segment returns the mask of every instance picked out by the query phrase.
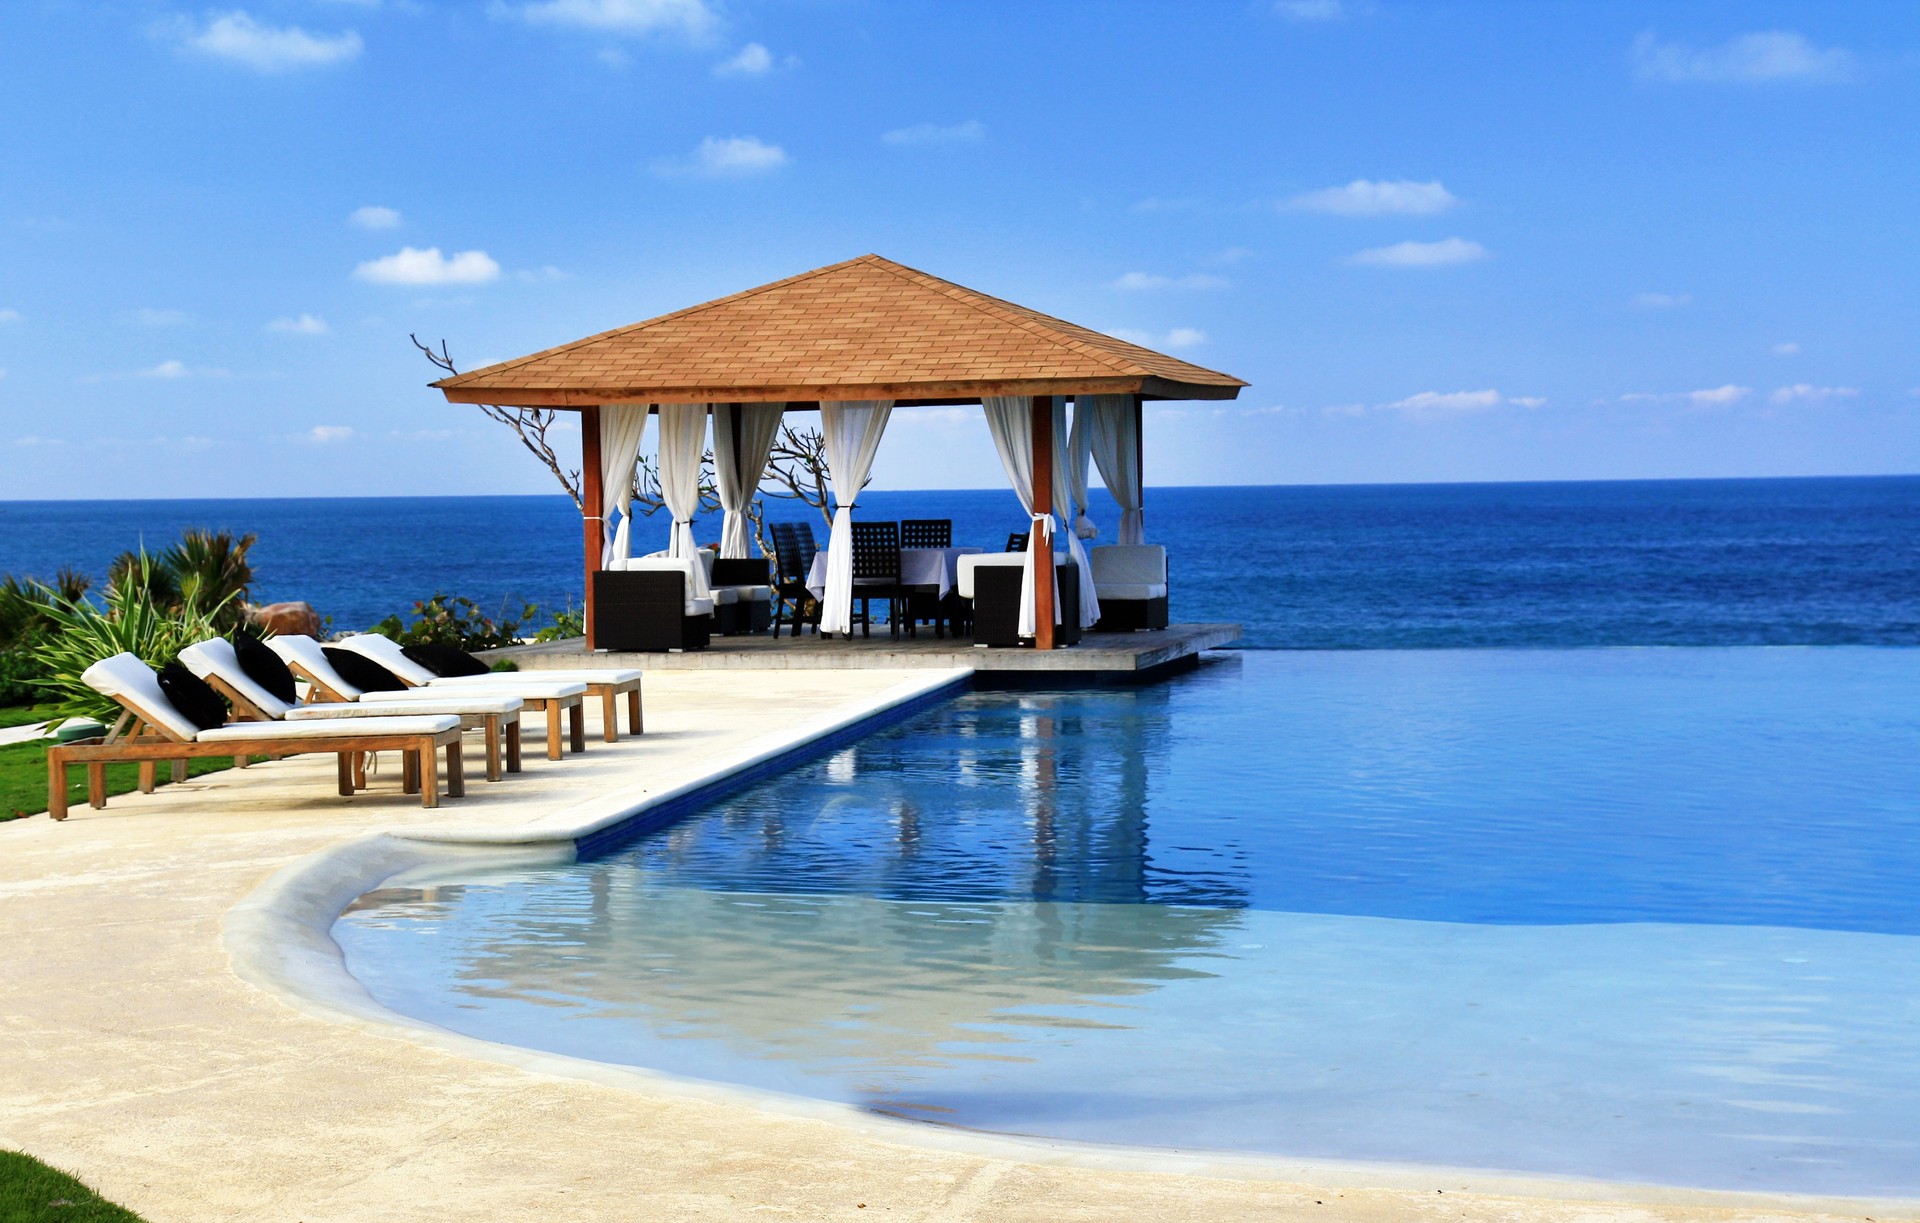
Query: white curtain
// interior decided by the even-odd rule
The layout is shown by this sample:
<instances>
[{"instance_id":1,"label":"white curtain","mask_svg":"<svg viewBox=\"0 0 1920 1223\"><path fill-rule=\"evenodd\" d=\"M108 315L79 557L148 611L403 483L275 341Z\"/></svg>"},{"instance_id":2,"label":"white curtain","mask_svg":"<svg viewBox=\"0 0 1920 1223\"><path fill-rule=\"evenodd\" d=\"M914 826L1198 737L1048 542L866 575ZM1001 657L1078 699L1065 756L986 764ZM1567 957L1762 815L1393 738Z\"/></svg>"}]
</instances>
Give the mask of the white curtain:
<instances>
[{"instance_id":1,"label":"white curtain","mask_svg":"<svg viewBox=\"0 0 1920 1223\"><path fill-rule=\"evenodd\" d=\"M1033 636L1037 630L1036 601L1032 558L1037 552L1045 557L1044 569L1050 582L1056 580L1051 561L1052 546L1051 537L1052 515L1034 513L1031 399L1021 396L986 396L981 401L996 448L1014 492L1031 519L1028 543L1029 563L1022 567L1021 607L1018 631L1022 636ZM1053 604L1056 623L1062 618L1056 591Z\"/></svg>"},{"instance_id":2,"label":"white curtain","mask_svg":"<svg viewBox=\"0 0 1920 1223\"><path fill-rule=\"evenodd\" d=\"M710 592L703 565L699 561L691 523L700 506L699 482L705 445L708 405L704 403L660 404L659 479L663 500L673 519L667 556L695 560L691 568L689 598L709 598Z\"/></svg>"},{"instance_id":3,"label":"white curtain","mask_svg":"<svg viewBox=\"0 0 1920 1223\"><path fill-rule=\"evenodd\" d=\"M784 403L713 404L714 459L719 498L724 512L720 557L737 559L749 557L748 509L766 468L768 457L785 409ZM732 420L737 410L740 418L740 431L736 438Z\"/></svg>"},{"instance_id":4,"label":"white curtain","mask_svg":"<svg viewBox=\"0 0 1920 1223\"><path fill-rule=\"evenodd\" d=\"M645 404L620 403L603 405L600 410L601 449L600 454L604 511L602 568L610 568L630 556L630 526L634 471L649 417L649 406ZM620 521L616 531L610 518L617 509Z\"/></svg>"},{"instance_id":5,"label":"white curtain","mask_svg":"<svg viewBox=\"0 0 1920 1223\"><path fill-rule=\"evenodd\" d=\"M860 490L864 487L893 405L892 399L861 401L824 401L820 407L829 481L835 505L829 540L826 585L819 631L846 634L851 633L853 574L851 513Z\"/></svg>"},{"instance_id":6,"label":"white curtain","mask_svg":"<svg viewBox=\"0 0 1920 1223\"><path fill-rule=\"evenodd\" d=\"M1138 464L1141 442L1135 417L1133 397L1129 395L1091 395L1076 397L1076 411L1084 409L1090 412L1092 456L1101 473L1104 483L1123 511L1117 541L1122 544L1144 544L1142 497Z\"/></svg>"},{"instance_id":7,"label":"white curtain","mask_svg":"<svg viewBox=\"0 0 1920 1223\"><path fill-rule=\"evenodd\" d=\"M1070 558L1078 571L1079 581L1078 623L1083 630L1089 628L1099 620L1100 610L1086 550L1081 540L1097 533L1086 515L1090 437L1083 423L1084 412L1076 406L1072 432L1067 429L1065 397L1054 397L1052 412L1053 469L1055 474L1053 503L1064 524Z\"/></svg>"}]
</instances>

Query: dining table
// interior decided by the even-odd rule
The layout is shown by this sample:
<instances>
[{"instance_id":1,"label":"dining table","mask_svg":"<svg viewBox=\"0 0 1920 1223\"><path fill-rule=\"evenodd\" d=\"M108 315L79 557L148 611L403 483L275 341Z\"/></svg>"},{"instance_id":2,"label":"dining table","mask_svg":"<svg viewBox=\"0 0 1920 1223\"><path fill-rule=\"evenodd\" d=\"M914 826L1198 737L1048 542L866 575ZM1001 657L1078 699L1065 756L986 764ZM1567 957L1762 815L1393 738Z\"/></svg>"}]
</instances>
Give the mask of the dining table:
<instances>
[{"instance_id":1,"label":"dining table","mask_svg":"<svg viewBox=\"0 0 1920 1223\"><path fill-rule=\"evenodd\" d=\"M958 557L982 553L985 549L973 546L941 548L901 548L900 584L909 587L924 587L937 591L938 597L945 599L956 582ZM828 551L823 548L815 553L806 581L807 588L815 598L825 600Z\"/></svg>"}]
</instances>

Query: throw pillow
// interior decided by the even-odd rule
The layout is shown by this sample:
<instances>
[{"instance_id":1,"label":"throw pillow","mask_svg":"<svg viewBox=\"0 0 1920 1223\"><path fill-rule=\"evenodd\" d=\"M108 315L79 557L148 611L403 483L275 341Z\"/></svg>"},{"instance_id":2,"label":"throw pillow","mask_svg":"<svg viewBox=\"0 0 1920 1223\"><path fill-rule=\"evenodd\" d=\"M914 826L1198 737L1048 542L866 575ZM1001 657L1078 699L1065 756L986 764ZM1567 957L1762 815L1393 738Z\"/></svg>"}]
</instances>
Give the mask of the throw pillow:
<instances>
[{"instance_id":1,"label":"throw pillow","mask_svg":"<svg viewBox=\"0 0 1920 1223\"><path fill-rule=\"evenodd\" d=\"M243 632L236 632L231 641L242 671L257 684L286 704L296 704L298 699L295 677L287 666L274 651L257 639Z\"/></svg>"},{"instance_id":2,"label":"throw pillow","mask_svg":"<svg viewBox=\"0 0 1920 1223\"><path fill-rule=\"evenodd\" d=\"M202 731L226 724L227 708L223 699L211 686L176 661L160 669L157 678L161 691L180 714Z\"/></svg>"},{"instance_id":3,"label":"throw pillow","mask_svg":"<svg viewBox=\"0 0 1920 1223\"><path fill-rule=\"evenodd\" d=\"M406 685L389 671L366 657L351 650L330 646L323 646L324 655L343 680L364 692L393 691L405 690Z\"/></svg>"},{"instance_id":4,"label":"throw pillow","mask_svg":"<svg viewBox=\"0 0 1920 1223\"><path fill-rule=\"evenodd\" d=\"M403 647L403 655L441 677L471 676L489 674L489 668L485 663L456 647L438 644L416 644Z\"/></svg>"}]
</instances>

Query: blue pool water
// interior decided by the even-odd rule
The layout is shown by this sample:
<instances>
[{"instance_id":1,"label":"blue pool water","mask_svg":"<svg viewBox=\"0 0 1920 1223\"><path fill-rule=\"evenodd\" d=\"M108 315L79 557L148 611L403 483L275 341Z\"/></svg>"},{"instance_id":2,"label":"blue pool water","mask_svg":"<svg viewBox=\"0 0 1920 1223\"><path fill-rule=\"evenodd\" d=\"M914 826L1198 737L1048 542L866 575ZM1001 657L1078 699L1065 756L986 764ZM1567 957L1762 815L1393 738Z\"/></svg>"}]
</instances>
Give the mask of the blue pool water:
<instances>
[{"instance_id":1,"label":"blue pool water","mask_svg":"<svg viewBox=\"0 0 1920 1223\"><path fill-rule=\"evenodd\" d=\"M1175 620L1241 622L1246 647L1350 649L1515 646L1796 644L1920 644L1920 477L1441 485L1148 489L1148 536L1169 548ZM580 525L571 501L556 497L0 502L0 573L49 575L65 564L102 575L115 555L142 542L161 548L192 526L254 532L258 600L307 599L341 630L360 629L439 590L472 598L489 614L531 601L553 609L581 599ZM996 549L1027 520L1006 490L864 493L864 518L950 517L957 541ZM641 547L664 546L667 524L658 516L635 527ZM1095 517L1110 540L1116 523L1105 494L1096 494ZM774 519L798 519L793 503L772 502ZM717 539L717 523L695 524L701 541Z\"/></svg>"},{"instance_id":2,"label":"blue pool water","mask_svg":"<svg viewBox=\"0 0 1920 1223\"><path fill-rule=\"evenodd\" d=\"M1920 651L1843 648L1239 653L1166 685L1119 691L972 694L724 799L684 821L588 862L420 880L363 897L334 927L350 968L386 1006L487 1039L831 1100L925 1121L1081 1140L1818 1193L1920 1195L1920 683Z\"/></svg>"}]
</instances>

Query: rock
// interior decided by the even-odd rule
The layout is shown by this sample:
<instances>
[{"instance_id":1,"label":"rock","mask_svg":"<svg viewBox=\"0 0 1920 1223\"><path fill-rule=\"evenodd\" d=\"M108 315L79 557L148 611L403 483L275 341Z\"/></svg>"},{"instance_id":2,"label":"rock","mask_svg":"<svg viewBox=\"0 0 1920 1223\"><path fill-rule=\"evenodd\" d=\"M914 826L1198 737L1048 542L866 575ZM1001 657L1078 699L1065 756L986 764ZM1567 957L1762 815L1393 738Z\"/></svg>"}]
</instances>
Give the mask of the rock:
<instances>
[{"instance_id":1,"label":"rock","mask_svg":"<svg viewBox=\"0 0 1920 1223\"><path fill-rule=\"evenodd\" d=\"M308 602L301 601L277 603L251 609L251 618L260 627L276 635L303 635L318 638L322 631L321 618Z\"/></svg>"}]
</instances>

